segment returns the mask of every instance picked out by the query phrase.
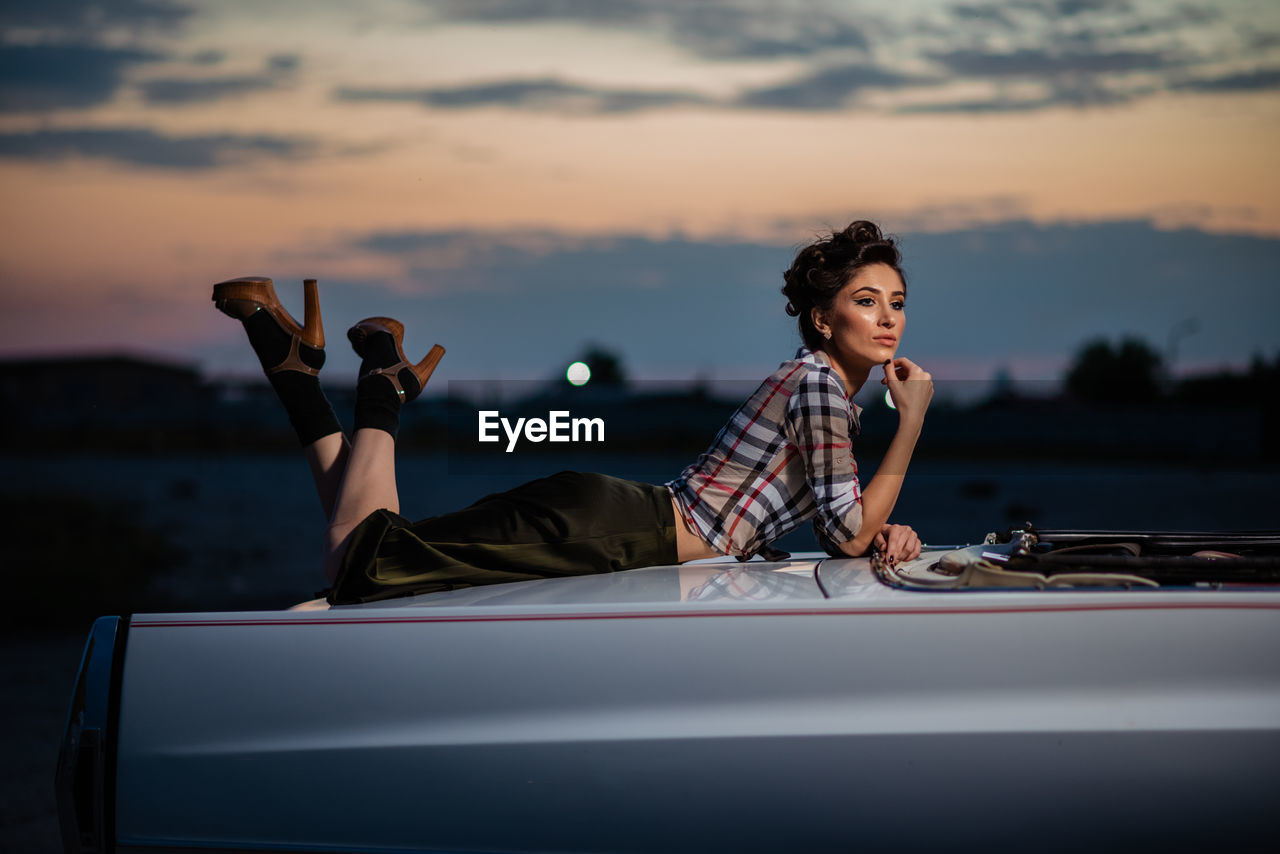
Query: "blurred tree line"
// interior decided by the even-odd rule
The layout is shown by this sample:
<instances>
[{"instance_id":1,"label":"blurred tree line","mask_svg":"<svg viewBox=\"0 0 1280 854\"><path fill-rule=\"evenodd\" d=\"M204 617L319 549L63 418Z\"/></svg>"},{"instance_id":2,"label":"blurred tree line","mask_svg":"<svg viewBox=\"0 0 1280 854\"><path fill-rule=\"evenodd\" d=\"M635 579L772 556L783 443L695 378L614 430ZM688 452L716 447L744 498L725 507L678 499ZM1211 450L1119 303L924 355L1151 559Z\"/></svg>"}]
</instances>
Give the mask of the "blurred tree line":
<instances>
[{"instance_id":1,"label":"blurred tree line","mask_svg":"<svg viewBox=\"0 0 1280 854\"><path fill-rule=\"evenodd\" d=\"M1089 402L1138 405L1162 402L1188 404L1272 408L1280 397L1280 352L1270 363L1262 355L1255 355L1247 371L1222 370L1179 379L1172 377L1164 359L1156 349L1138 338L1126 337L1115 345L1102 338L1089 341L1077 352L1064 378L1064 388L1068 395L1076 399Z\"/></svg>"}]
</instances>

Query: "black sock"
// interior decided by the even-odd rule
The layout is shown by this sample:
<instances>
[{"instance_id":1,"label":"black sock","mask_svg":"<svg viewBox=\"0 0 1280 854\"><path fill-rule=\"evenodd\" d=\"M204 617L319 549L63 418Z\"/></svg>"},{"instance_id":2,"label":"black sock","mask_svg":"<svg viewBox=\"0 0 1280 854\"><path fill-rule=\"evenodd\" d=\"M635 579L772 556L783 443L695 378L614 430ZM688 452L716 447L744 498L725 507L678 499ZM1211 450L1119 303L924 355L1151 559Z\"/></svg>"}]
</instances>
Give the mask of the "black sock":
<instances>
[{"instance_id":1,"label":"black sock","mask_svg":"<svg viewBox=\"0 0 1280 854\"><path fill-rule=\"evenodd\" d=\"M396 374L404 393L403 397L396 389L389 377L383 375L365 376L369 371L393 366L401 361L394 339L388 332L377 332L367 336L362 345L363 357L359 374L364 378L358 381L355 410L355 429L374 428L383 430L396 438L399 426L399 413L402 403L415 398L422 389L416 376L407 366Z\"/></svg>"},{"instance_id":2,"label":"black sock","mask_svg":"<svg viewBox=\"0 0 1280 854\"><path fill-rule=\"evenodd\" d=\"M284 406L290 422L300 443L304 447L325 436L342 432L342 427L331 405L320 386L318 378L294 371L283 371L267 377Z\"/></svg>"},{"instance_id":3,"label":"black sock","mask_svg":"<svg viewBox=\"0 0 1280 854\"><path fill-rule=\"evenodd\" d=\"M324 436L341 432L341 425L320 386L318 377L295 371L286 370L266 375L284 407L301 445L306 446ZM277 324L267 311L260 310L242 321L252 345L265 371L285 360L289 353L291 336ZM324 365L325 352L302 344L299 348L299 356L303 363L318 370Z\"/></svg>"}]
</instances>

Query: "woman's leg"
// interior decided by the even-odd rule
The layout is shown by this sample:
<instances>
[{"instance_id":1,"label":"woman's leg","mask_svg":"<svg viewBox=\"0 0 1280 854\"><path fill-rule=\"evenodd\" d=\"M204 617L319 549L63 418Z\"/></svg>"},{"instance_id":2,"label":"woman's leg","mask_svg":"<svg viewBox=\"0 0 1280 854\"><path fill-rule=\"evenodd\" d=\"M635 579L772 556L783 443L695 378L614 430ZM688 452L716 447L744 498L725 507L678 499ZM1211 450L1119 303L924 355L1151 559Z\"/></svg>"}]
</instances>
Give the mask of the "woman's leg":
<instances>
[{"instance_id":1,"label":"woman's leg","mask_svg":"<svg viewBox=\"0 0 1280 854\"><path fill-rule=\"evenodd\" d=\"M348 442L334 413L319 384L319 372L325 361L324 339L316 280L304 280L305 322L300 325L284 308L275 294L272 281L264 277L248 277L214 284L213 300L220 311L241 321L265 374L281 402L304 450L326 517L331 517L348 454Z\"/></svg>"},{"instance_id":2,"label":"woman's leg","mask_svg":"<svg viewBox=\"0 0 1280 854\"><path fill-rule=\"evenodd\" d=\"M345 434L339 432L324 436L305 446L304 451L322 506L327 521L333 518L339 492L345 473L350 453L350 445Z\"/></svg>"},{"instance_id":3,"label":"woman's leg","mask_svg":"<svg viewBox=\"0 0 1280 854\"><path fill-rule=\"evenodd\" d=\"M355 430L348 453L336 443L312 446L308 453L323 499L325 487L334 486L333 501L329 515L323 571L330 584L336 579L352 533L372 512L382 508L398 514L399 504L395 473L395 445L401 405L417 398L445 351L436 345L418 365L411 365L404 357L402 346L403 325L389 318L369 318L355 325L347 334L362 361L356 395Z\"/></svg>"},{"instance_id":4,"label":"woman's leg","mask_svg":"<svg viewBox=\"0 0 1280 854\"><path fill-rule=\"evenodd\" d=\"M351 531L340 560L341 570L327 596L328 603L337 605L461 587L608 572L676 563L675 520L666 488L589 473L566 471L482 498L464 509L414 522L389 513L375 512ZM341 530L334 530L334 545L340 545Z\"/></svg>"},{"instance_id":5,"label":"woman's leg","mask_svg":"<svg viewBox=\"0 0 1280 854\"><path fill-rule=\"evenodd\" d=\"M370 514L379 509L385 509L399 513L399 504L395 473L395 438L390 432L376 428L357 429L346 461L344 473L340 480L326 533L326 550L323 567L326 580L331 583L335 580L352 531Z\"/></svg>"}]
</instances>

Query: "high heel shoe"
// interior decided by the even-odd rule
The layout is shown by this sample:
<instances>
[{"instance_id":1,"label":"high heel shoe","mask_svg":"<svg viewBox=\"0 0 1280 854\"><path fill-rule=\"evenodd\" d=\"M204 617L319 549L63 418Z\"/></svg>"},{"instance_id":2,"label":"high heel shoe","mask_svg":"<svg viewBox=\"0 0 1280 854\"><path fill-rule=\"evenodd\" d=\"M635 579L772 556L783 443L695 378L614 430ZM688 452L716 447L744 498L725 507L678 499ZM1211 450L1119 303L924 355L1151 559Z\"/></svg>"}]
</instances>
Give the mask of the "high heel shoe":
<instances>
[{"instance_id":1,"label":"high heel shoe","mask_svg":"<svg viewBox=\"0 0 1280 854\"><path fill-rule=\"evenodd\" d=\"M393 340L399 361L392 365L370 369L359 377L359 383L372 376L384 376L391 382L402 401L406 402L419 395L446 351L439 344L433 345L425 357L415 365L408 361L402 349L404 327L402 323L391 318L381 317L371 317L361 321L349 329L347 334L357 355L365 358L368 339L371 335L382 332L389 334ZM418 390L408 394L399 378L400 371L409 369L418 383Z\"/></svg>"},{"instance_id":2,"label":"high heel shoe","mask_svg":"<svg viewBox=\"0 0 1280 854\"><path fill-rule=\"evenodd\" d=\"M322 363L325 343L319 302L317 280L304 279L304 324L300 326L284 308L274 292L272 279L263 277L244 277L214 284L212 298L217 309L229 316L244 321L259 311L266 311L278 327L291 337L288 352L283 360L271 367L263 365L268 375L284 371L295 371L316 377L320 370L303 361L300 350L304 346L321 353L320 357L311 359Z\"/></svg>"}]
</instances>

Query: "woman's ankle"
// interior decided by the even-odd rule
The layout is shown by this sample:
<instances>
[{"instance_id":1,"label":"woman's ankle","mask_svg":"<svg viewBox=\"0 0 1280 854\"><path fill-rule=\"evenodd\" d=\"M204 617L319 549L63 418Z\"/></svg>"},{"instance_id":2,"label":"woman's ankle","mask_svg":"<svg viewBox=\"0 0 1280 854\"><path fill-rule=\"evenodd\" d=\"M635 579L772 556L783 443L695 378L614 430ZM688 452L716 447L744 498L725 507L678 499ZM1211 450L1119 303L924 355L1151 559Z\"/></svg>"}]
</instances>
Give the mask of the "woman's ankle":
<instances>
[{"instance_id":1,"label":"woman's ankle","mask_svg":"<svg viewBox=\"0 0 1280 854\"><path fill-rule=\"evenodd\" d=\"M374 429L387 432L394 440L397 436L400 423L399 415L403 400L387 378L374 376L362 379L357 387L354 422L355 430Z\"/></svg>"},{"instance_id":2,"label":"woman's ankle","mask_svg":"<svg viewBox=\"0 0 1280 854\"><path fill-rule=\"evenodd\" d=\"M342 426L319 383L318 377L291 371L283 371L268 375L268 379L284 408L301 446L305 447L328 435L342 432Z\"/></svg>"}]
</instances>

